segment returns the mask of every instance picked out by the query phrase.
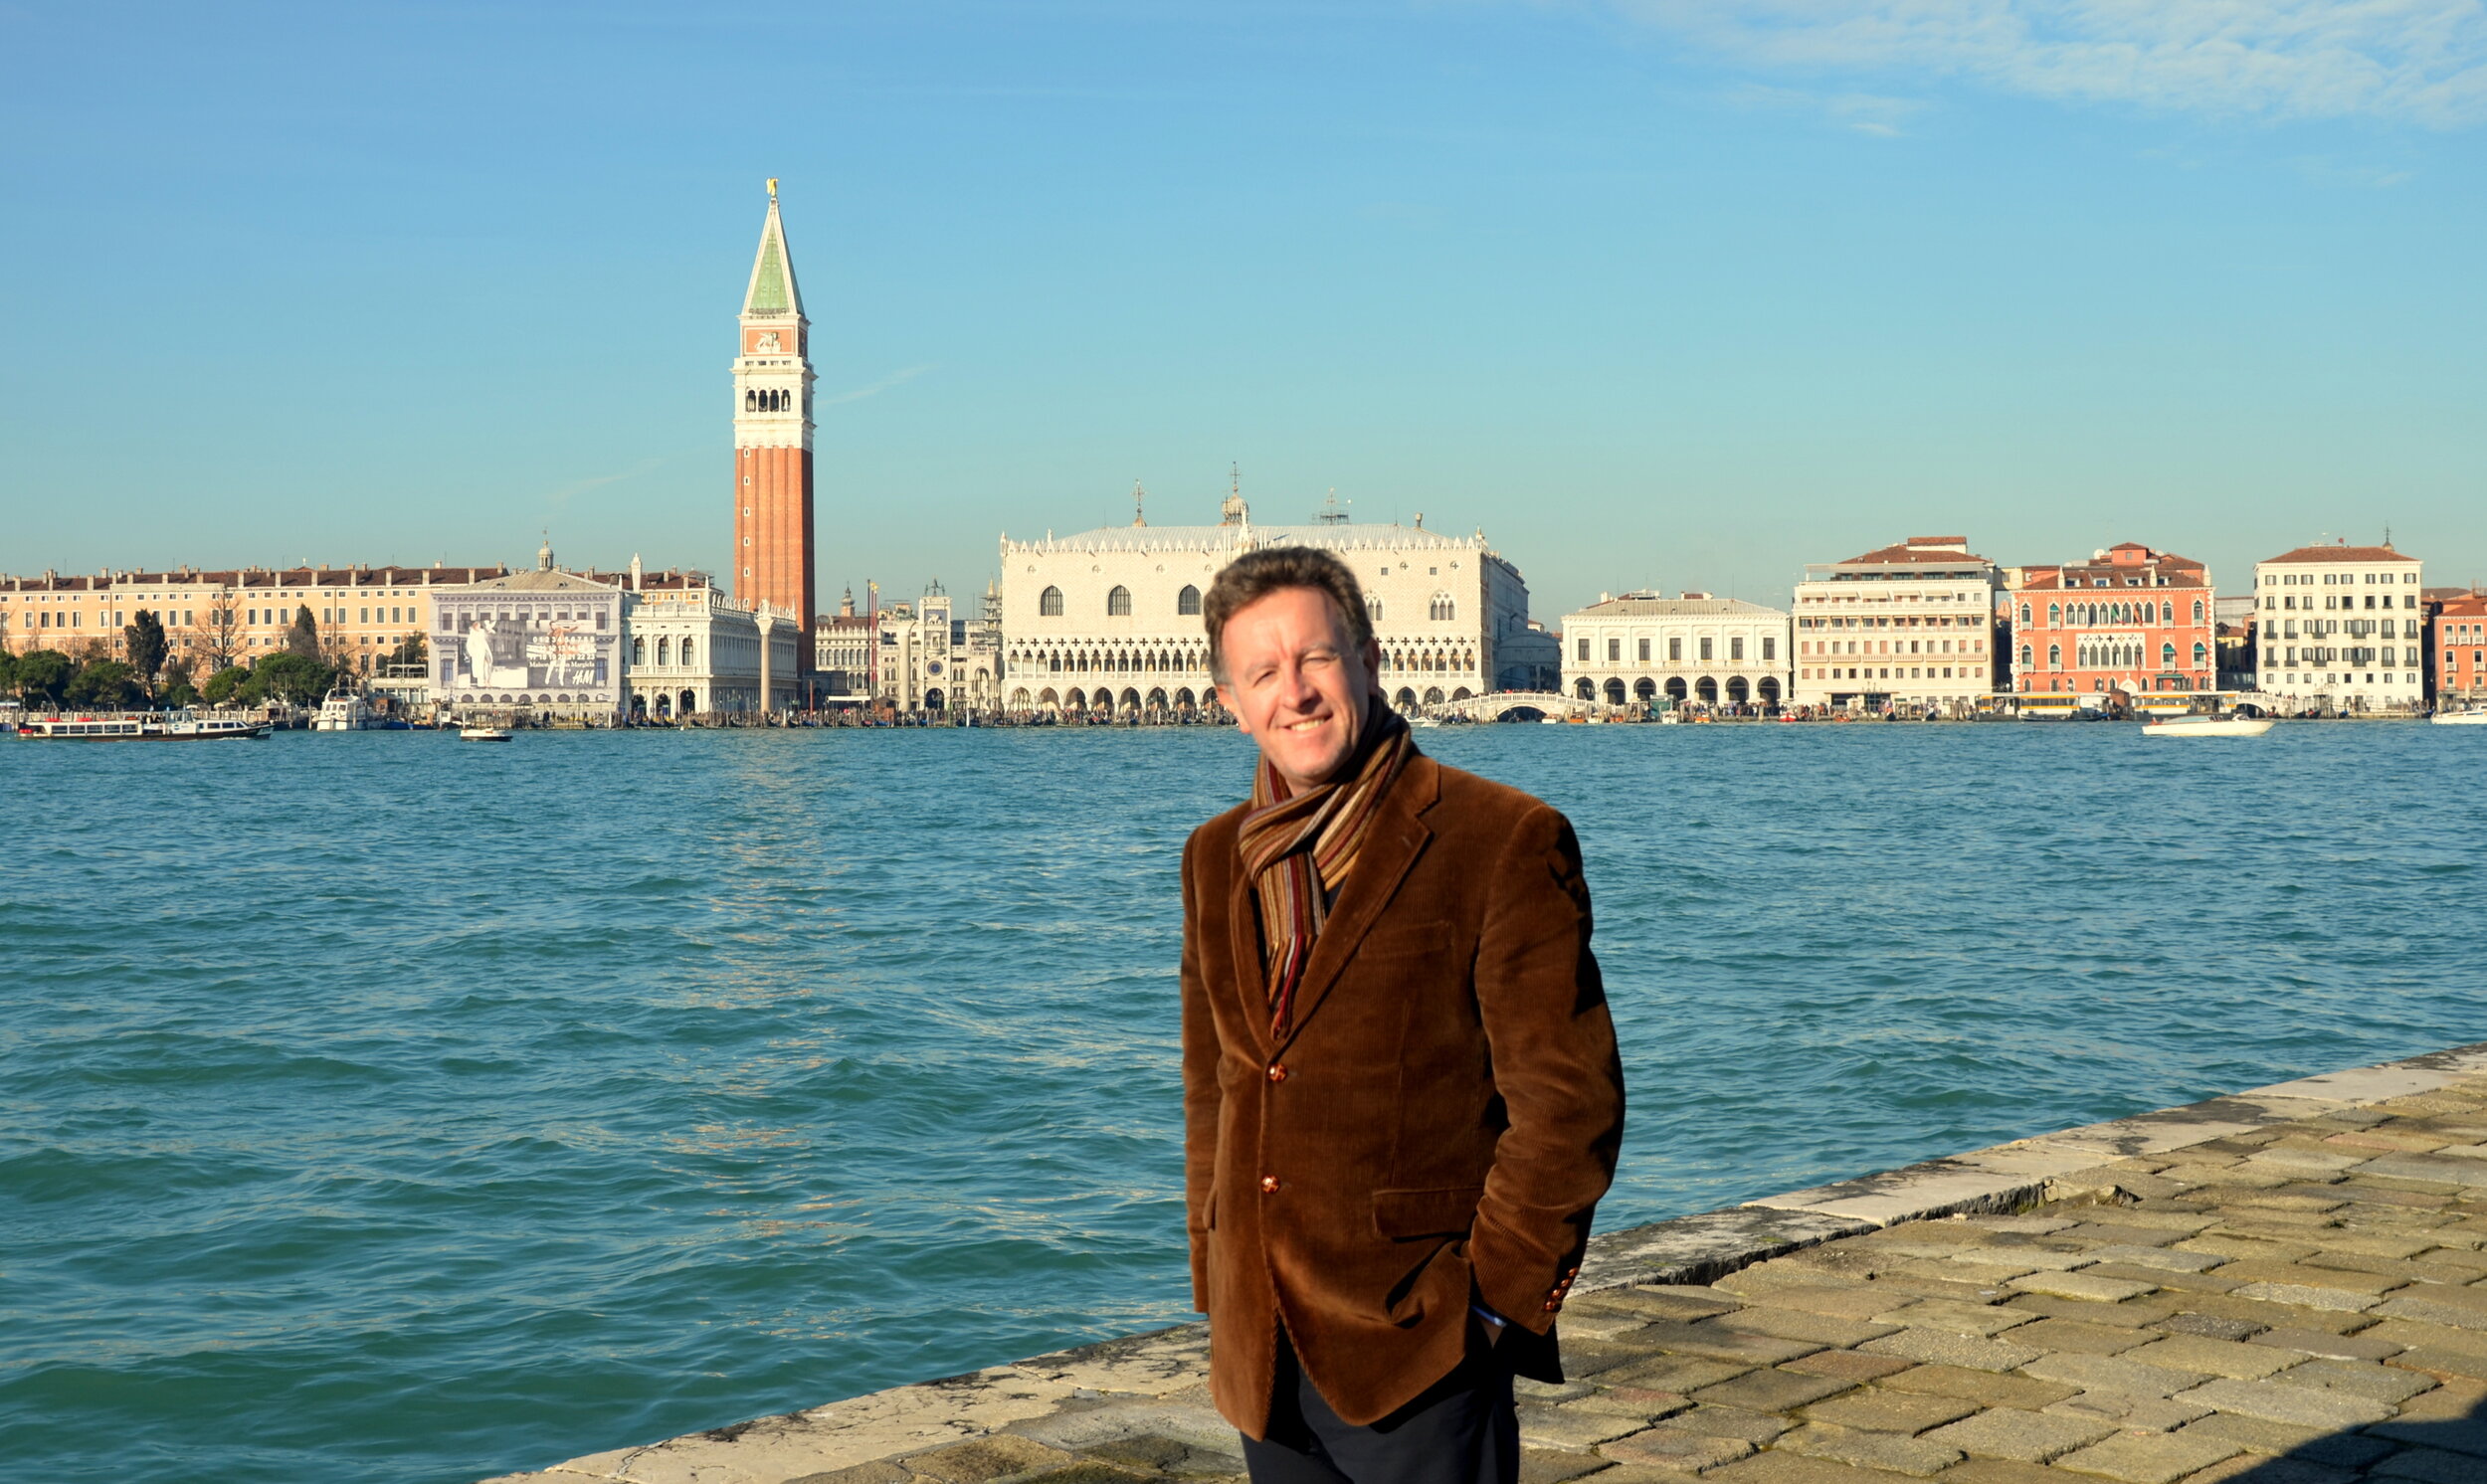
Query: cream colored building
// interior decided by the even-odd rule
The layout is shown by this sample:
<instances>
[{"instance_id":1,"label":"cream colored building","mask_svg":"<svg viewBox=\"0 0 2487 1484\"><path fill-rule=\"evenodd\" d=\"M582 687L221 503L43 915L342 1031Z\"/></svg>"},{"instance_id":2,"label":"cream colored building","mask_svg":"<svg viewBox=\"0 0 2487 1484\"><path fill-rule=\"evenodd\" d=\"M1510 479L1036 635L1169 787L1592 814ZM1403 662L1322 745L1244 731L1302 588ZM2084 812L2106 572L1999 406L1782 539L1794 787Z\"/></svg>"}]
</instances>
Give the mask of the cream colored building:
<instances>
[{"instance_id":1,"label":"cream colored building","mask_svg":"<svg viewBox=\"0 0 2487 1484\"><path fill-rule=\"evenodd\" d=\"M1886 707L1964 712L1997 689L1995 621L2002 573L1995 563L1971 553L1962 536L1917 537L1840 562L1811 565L1795 593L1793 701L1800 705L1881 710Z\"/></svg>"},{"instance_id":2,"label":"cream colored building","mask_svg":"<svg viewBox=\"0 0 2487 1484\"><path fill-rule=\"evenodd\" d=\"M1691 591L1669 600L1647 591L1609 598L1565 617L1562 624L1564 689L1576 698L1615 704L1646 704L1662 696L1677 704L1777 706L1790 691L1790 617L1784 612L1753 603Z\"/></svg>"},{"instance_id":3,"label":"cream colored building","mask_svg":"<svg viewBox=\"0 0 2487 1484\"><path fill-rule=\"evenodd\" d=\"M535 569L432 593L432 698L454 717L522 715L611 725L624 715L624 680L620 654L626 594L623 586L555 568L547 545Z\"/></svg>"},{"instance_id":4,"label":"cream colored building","mask_svg":"<svg viewBox=\"0 0 2487 1484\"><path fill-rule=\"evenodd\" d=\"M852 705L867 702L874 696L879 624L871 614L859 614L851 588L844 595L838 615L817 616L814 626L815 672L823 705Z\"/></svg>"},{"instance_id":5,"label":"cream colored building","mask_svg":"<svg viewBox=\"0 0 2487 1484\"><path fill-rule=\"evenodd\" d=\"M1215 706L1201 612L1202 598L1219 571L1245 551L1296 544L1334 551L1350 565L1365 593L1383 655L1380 683L1401 710L1482 694L1497 673L1496 643L1527 626L1527 590L1520 572L1477 535L1449 535L1411 525L1323 520L1301 525L1255 525L1241 495L1229 494L1218 525L1110 527L1037 541L1002 540L1003 702L1008 709L1178 713Z\"/></svg>"},{"instance_id":6,"label":"cream colored building","mask_svg":"<svg viewBox=\"0 0 2487 1484\"><path fill-rule=\"evenodd\" d=\"M2265 697L2289 709L2323 702L2338 710L2413 709L2423 704L2424 624L2422 562L2389 546L2357 547L2343 543L2298 548L2255 565L2258 684Z\"/></svg>"},{"instance_id":7,"label":"cream colored building","mask_svg":"<svg viewBox=\"0 0 2487 1484\"><path fill-rule=\"evenodd\" d=\"M760 710L764 686L770 698L769 710L800 709L803 700L799 664L803 630L795 615L767 604L747 603L723 593L702 573L671 573L641 579L637 580L625 607L630 711L635 720L748 713Z\"/></svg>"},{"instance_id":8,"label":"cream colored building","mask_svg":"<svg viewBox=\"0 0 2487 1484\"><path fill-rule=\"evenodd\" d=\"M994 637L984 623L955 617L952 600L935 581L915 604L897 604L878 613L877 697L904 714L994 710L998 707L1001 661Z\"/></svg>"}]
</instances>

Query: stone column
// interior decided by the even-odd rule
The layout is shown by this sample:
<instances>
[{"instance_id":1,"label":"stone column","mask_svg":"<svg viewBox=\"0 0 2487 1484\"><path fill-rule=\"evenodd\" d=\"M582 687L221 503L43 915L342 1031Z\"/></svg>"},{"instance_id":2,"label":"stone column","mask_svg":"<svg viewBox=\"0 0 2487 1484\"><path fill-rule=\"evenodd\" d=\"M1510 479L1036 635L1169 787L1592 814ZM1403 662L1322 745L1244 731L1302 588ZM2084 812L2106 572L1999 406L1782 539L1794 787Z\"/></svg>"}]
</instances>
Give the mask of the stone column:
<instances>
[{"instance_id":1,"label":"stone column","mask_svg":"<svg viewBox=\"0 0 2487 1484\"><path fill-rule=\"evenodd\" d=\"M759 688L758 711L763 720L772 712L772 642L776 619L764 610L756 615L759 638Z\"/></svg>"}]
</instances>

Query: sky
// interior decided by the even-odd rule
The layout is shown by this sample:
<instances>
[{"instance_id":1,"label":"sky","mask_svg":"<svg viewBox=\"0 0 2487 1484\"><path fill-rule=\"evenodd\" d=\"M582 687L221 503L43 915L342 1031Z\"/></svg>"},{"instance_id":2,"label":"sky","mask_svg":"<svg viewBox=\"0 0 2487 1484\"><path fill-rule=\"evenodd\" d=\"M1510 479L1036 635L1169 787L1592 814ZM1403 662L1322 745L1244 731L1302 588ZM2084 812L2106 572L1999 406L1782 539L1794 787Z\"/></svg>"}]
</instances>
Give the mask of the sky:
<instances>
[{"instance_id":1,"label":"sky","mask_svg":"<svg viewBox=\"0 0 2487 1484\"><path fill-rule=\"evenodd\" d=\"M2252 561L2324 537L2393 541L2443 583L2487 578L2487 14L2475 0L854 0L841 4L0 4L0 572L366 561L527 562L547 529L564 564L727 567L734 320L774 175L813 329L821 590L975 591L998 570L996 540L1128 522L1137 480L1153 523L1212 522L1234 467L1257 521L1302 521L1333 492L1354 517L1479 530L1524 572L1541 619L1627 588L1699 589L1783 604L1803 569L1916 534L1956 534L2001 563L2045 563L2132 539L2208 562L2221 588L2246 588Z\"/></svg>"}]
</instances>

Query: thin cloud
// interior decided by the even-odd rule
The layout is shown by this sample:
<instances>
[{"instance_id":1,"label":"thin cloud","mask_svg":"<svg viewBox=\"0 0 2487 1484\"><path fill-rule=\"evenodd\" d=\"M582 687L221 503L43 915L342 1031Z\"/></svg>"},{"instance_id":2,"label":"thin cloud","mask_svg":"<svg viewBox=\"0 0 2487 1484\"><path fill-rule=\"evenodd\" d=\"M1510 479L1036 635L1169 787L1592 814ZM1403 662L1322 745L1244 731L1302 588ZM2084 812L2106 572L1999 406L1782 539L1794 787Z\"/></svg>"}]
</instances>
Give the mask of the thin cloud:
<instances>
[{"instance_id":1,"label":"thin cloud","mask_svg":"<svg viewBox=\"0 0 2487 1484\"><path fill-rule=\"evenodd\" d=\"M865 386L814 400L816 406L830 406L862 400L911 380L936 368L935 364L923 364L899 370Z\"/></svg>"},{"instance_id":2,"label":"thin cloud","mask_svg":"<svg viewBox=\"0 0 2487 1484\"><path fill-rule=\"evenodd\" d=\"M1708 0L1609 0L1620 11L1745 65L1805 71L1968 79L2016 93L2058 100L2123 102L2160 109L2272 120L2364 116L2451 129L2487 120L2487 9L2474 0L1749 0L1728 6Z\"/></svg>"},{"instance_id":3,"label":"thin cloud","mask_svg":"<svg viewBox=\"0 0 2487 1484\"><path fill-rule=\"evenodd\" d=\"M603 486L648 473L658 466L658 461L649 461L633 468L619 472L587 477L564 484L548 492L545 496L546 503L555 508L563 507L571 498Z\"/></svg>"},{"instance_id":4,"label":"thin cloud","mask_svg":"<svg viewBox=\"0 0 2487 1484\"><path fill-rule=\"evenodd\" d=\"M1923 100L1861 93L1822 93L1804 90L1748 84L1731 91L1729 100L1744 106L1781 109L1817 114L1836 126L1879 137L1895 137L1903 133L1907 120L1929 107Z\"/></svg>"}]
</instances>

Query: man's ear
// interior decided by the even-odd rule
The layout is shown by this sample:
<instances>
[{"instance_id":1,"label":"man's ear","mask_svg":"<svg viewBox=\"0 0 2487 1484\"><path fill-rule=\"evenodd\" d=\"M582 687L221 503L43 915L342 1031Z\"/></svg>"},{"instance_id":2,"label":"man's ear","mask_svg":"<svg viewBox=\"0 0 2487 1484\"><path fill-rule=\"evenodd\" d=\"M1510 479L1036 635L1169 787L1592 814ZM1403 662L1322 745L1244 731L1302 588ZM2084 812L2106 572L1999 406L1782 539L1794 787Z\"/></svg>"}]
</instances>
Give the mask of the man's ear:
<instances>
[{"instance_id":1,"label":"man's ear","mask_svg":"<svg viewBox=\"0 0 2487 1484\"><path fill-rule=\"evenodd\" d=\"M1251 735L1251 730L1236 700L1234 693L1226 684L1213 685L1213 691L1222 707L1228 711L1235 719L1238 730L1245 735Z\"/></svg>"}]
</instances>

